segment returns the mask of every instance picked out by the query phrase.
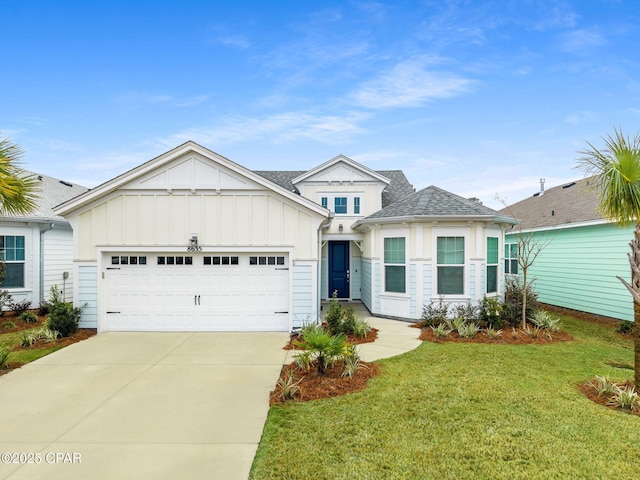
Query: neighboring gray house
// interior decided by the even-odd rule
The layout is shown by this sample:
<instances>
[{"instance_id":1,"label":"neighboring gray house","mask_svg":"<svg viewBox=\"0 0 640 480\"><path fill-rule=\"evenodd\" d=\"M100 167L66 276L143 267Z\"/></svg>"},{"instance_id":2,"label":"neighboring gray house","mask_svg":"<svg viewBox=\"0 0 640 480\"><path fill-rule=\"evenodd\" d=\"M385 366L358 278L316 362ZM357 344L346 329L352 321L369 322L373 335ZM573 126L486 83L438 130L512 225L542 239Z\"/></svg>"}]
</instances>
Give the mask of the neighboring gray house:
<instances>
[{"instance_id":1,"label":"neighboring gray house","mask_svg":"<svg viewBox=\"0 0 640 480\"><path fill-rule=\"evenodd\" d=\"M35 307L44 299L48 298L51 287L55 284L64 293L64 297L70 302L73 298L73 260L72 245L73 237L71 227L65 219L53 212L53 207L87 191L85 187L78 186L58 179L26 171L24 173L36 175L39 180L39 197L37 209L26 216L0 216L0 254L5 263L6 273L4 281L0 288L8 290L15 301L30 300Z\"/></svg>"},{"instance_id":2,"label":"neighboring gray house","mask_svg":"<svg viewBox=\"0 0 640 480\"><path fill-rule=\"evenodd\" d=\"M520 234L544 247L527 273L535 279L534 288L539 294L539 300L548 304L625 320L633 320L633 299L616 275L630 281L630 268L627 258L629 243L633 238L634 225L621 227L603 218L598 209L599 200L595 185L595 176L570 182L544 191L543 182L539 192L502 210L506 214L521 220L521 224L505 235L505 269L507 274L517 274L517 245Z\"/></svg>"}]
</instances>

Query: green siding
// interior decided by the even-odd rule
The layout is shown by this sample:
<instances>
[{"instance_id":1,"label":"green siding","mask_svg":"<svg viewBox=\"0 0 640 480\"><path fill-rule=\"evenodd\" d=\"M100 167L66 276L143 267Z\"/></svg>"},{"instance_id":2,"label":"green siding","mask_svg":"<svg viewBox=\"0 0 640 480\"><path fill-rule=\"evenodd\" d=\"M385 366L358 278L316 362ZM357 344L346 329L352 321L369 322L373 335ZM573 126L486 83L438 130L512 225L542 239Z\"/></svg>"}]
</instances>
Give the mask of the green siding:
<instances>
[{"instance_id":1,"label":"green siding","mask_svg":"<svg viewBox=\"0 0 640 480\"><path fill-rule=\"evenodd\" d=\"M610 224L602 225L568 228L533 233L533 241L546 244L529 271L529 278L535 278L534 288L539 294L539 301L549 304L626 320L633 320L633 305L631 296L616 275L630 281L630 269L627 258L629 243L633 236L633 227L621 228ZM506 243L517 242L518 234L506 235Z\"/></svg>"}]
</instances>

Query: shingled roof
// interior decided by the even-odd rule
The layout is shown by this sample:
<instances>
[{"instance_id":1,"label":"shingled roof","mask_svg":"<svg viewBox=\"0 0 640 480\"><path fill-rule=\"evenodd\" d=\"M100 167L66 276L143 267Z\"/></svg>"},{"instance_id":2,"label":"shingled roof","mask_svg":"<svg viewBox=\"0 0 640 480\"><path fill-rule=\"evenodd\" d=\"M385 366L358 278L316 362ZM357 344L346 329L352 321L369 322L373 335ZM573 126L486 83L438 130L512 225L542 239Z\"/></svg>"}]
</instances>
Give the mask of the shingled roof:
<instances>
[{"instance_id":1,"label":"shingled roof","mask_svg":"<svg viewBox=\"0 0 640 480\"><path fill-rule=\"evenodd\" d=\"M525 229L547 227L553 227L568 224L604 220L598 208L599 202L599 197L597 189L597 176L586 178L548 189L543 194L537 193L533 196L516 203L501 210L501 212L521 220L521 227Z\"/></svg>"},{"instance_id":2,"label":"shingled roof","mask_svg":"<svg viewBox=\"0 0 640 480\"><path fill-rule=\"evenodd\" d=\"M392 204L414 192L414 188L408 181L402 170L382 170L375 172L391 180L390 184L385 188L382 194L382 202L383 208ZM294 192L299 193L295 186L293 185L292 180L306 173L306 171L253 171L257 174L284 188Z\"/></svg>"},{"instance_id":3,"label":"shingled roof","mask_svg":"<svg viewBox=\"0 0 640 480\"><path fill-rule=\"evenodd\" d=\"M357 223L369 223L374 220L380 219L401 218L430 217L436 219L444 218L465 219L488 219L508 223L516 223L513 219L508 216L474 201L459 196L435 186L429 186L402 199L365 218Z\"/></svg>"},{"instance_id":4,"label":"shingled roof","mask_svg":"<svg viewBox=\"0 0 640 480\"><path fill-rule=\"evenodd\" d=\"M26 174L35 176L39 181L37 188L38 199L36 209L28 214L22 216L10 215L0 218L0 220L18 221L47 222L53 221L66 222L64 218L52 212L54 207L79 195L89 190L85 187L51 177L25 170L21 170Z\"/></svg>"}]
</instances>

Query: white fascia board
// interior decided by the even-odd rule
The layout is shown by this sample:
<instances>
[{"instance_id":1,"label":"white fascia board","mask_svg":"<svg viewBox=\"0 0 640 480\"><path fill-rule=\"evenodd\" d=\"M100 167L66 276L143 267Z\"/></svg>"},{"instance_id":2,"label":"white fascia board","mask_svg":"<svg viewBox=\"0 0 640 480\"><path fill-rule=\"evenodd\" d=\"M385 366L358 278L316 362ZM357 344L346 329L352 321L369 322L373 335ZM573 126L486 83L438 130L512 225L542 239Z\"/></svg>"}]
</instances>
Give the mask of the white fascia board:
<instances>
[{"instance_id":1,"label":"white fascia board","mask_svg":"<svg viewBox=\"0 0 640 480\"><path fill-rule=\"evenodd\" d=\"M558 230L573 228L601 225L609 224L613 224L613 222L608 221L605 219L600 219L596 220L588 221L572 223L567 223L553 226L537 227L529 228L518 230L512 230L505 232L508 236L510 234L527 233L531 233L547 231Z\"/></svg>"},{"instance_id":2,"label":"white fascia board","mask_svg":"<svg viewBox=\"0 0 640 480\"><path fill-rule=\"evenodd\" d=\"M345 163L354 168L361 171L387 185L391 183L389 179L383 176L363 165L362 165L343 155L338 155L332 159L316 167L293 179L292 182L294 185L303 181L313 175L337 163L341 162Z\"/></svg>"},{"instance_id":3,"label":"white fascia board","mask_svg":"<svg viewBox=\"0 0 640 480\"><path fill-rule=\"evenodd\" d=\"M228 159L192 141L189 141L122 174L54 208L54 213L63 216L107 194L117 190L122 186L158 168L191 151L199 154L267 188L315 212L324 217L328 217L329 211L316 203L292 192L280 186Z\"/></svg>"},{"instance_id":4,"label":"white fascia board","mask_svg":"<svg viewBox=\"0 0 640 480\"><path fill-rule=\"evenodd\" d=\"M518 223L519 222L508 217L487 215L485 216L479 215L477 216L407 216L376 218L366 218L358 221L351 226L352 229L356 229L361 226L369 224L408 223L425 222L476 222L474 221L512 224Z\"/></svg>"}]
</instances>

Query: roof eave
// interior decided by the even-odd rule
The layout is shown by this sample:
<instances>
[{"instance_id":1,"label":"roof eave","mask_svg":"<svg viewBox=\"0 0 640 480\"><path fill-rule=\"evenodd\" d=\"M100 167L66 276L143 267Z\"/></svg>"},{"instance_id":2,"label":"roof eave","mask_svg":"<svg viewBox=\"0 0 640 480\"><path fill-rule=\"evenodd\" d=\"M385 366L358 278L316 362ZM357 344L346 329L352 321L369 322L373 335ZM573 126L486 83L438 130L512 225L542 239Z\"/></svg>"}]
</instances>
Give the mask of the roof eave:
<instances>
[{"instance_id":1,"label":"roof eave","mask_svg":"<svg viewBox=\"0 0 640 480\"><path fill-rule=\"evenodd\" d=\"M365 225L389 223L404 223L427 222L447 222L451 221L466 222L476 221L515 225L520 222L510 217L493 215L461 215L457 216L453 215L415 215L411 216L381 217L375 218L365 218L357 221L351 228L356 229Z\"/></svg>"}]
</instances>

